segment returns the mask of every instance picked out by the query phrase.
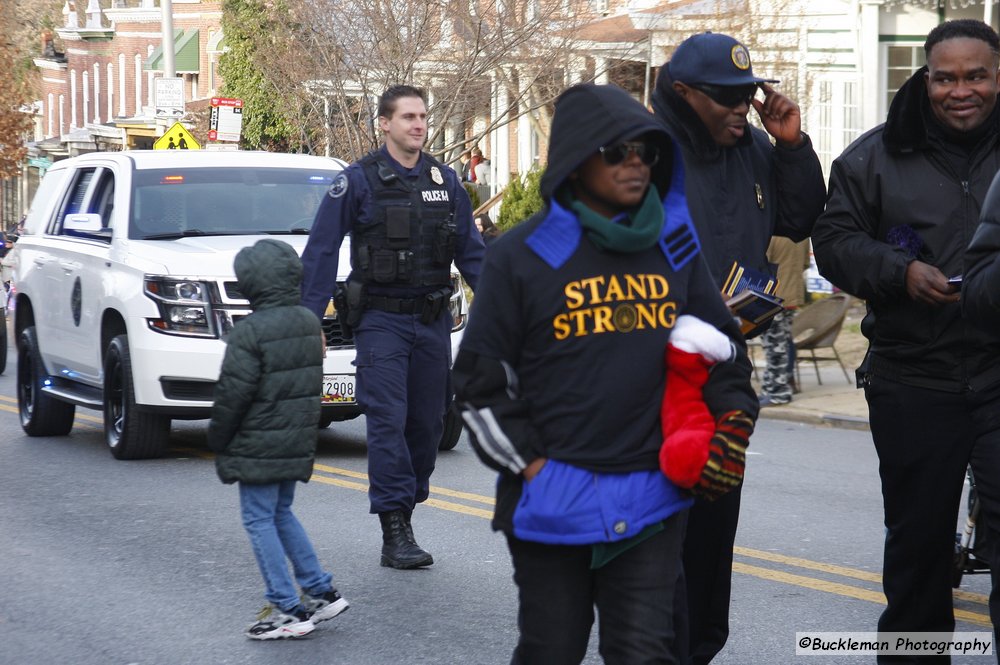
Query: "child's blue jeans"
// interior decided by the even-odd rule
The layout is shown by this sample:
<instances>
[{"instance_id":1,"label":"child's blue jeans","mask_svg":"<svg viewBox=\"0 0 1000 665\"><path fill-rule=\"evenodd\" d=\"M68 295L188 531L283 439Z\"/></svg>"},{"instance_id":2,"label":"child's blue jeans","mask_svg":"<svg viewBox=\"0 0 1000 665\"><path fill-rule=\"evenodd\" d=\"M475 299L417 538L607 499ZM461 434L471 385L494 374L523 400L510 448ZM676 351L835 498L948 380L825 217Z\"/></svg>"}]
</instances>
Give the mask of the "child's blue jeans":
<instances>
[{"instance_id":1,"label":"child's blue jeans","mask_svg":"<svg viewBox=\"0 0 1000 665\"><path fill-rule=\"evenodd\" d=\"M239 483L242 520L249 537L257 562L265 583L267 600L279 609L287 612L299 606L299 595L289 571L286 559L292 562L295 578L302 590L311 595L321 595L331 590L332 576L322 568L306 532L291 510L294 497L296 481L284 481L279 483L256 485Z\"/></svg>"}]
</instances>

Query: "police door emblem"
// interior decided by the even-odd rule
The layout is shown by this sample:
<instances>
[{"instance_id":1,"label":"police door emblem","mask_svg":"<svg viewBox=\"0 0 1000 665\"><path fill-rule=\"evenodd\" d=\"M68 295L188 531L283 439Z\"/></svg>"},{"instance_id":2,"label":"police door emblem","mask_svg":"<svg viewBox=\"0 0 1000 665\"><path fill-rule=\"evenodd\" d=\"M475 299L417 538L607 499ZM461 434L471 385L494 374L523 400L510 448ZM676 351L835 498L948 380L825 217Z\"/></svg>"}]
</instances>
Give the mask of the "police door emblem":
<instances>
[{"instance_id":1,"label":"police door emblem","mask_svg":"<svg viewBox=\"0 0 1000 665\"><path fill-rule=\"evenodd\" d=\"M347 192L348 186L348 180L346 174L340 173L333 181L328 191L329 196L333 198L340 198Z\"/></svg>"},{"instance_id":2,"label":"police door emblem","mask_svg":"<svg viewBox=\"0 0 1000 665\"><path fill-rule=\"evenodd\" d=\"M750 69L750 57L746 48L742 44L738 44L732 47L731 54L732 61L737 68L743 71Z\"/></svg>"},{"instance_id":3,"label":"police door emblem","mask_svg":"<svg viewBox=\"0 0 1000 665\"><path fill-rule=\"evenodd\" d=\"M763 210L765 208L765 204L763 192L762 188L759 183L755 183L754 186L756 197L757 204L759 209Z\"/></svg>"},{"instance_id":4,"label":"police door emblem","mask_svg":"<svg viewBox=\"0 0 1000 665\"><path fill-rule=\"evenodd\" d=\"M435 166L430 168L430 175L433 182L439 185L443 185L444 181L441 171L438 167Z\"/></svg>"}]
</instances>

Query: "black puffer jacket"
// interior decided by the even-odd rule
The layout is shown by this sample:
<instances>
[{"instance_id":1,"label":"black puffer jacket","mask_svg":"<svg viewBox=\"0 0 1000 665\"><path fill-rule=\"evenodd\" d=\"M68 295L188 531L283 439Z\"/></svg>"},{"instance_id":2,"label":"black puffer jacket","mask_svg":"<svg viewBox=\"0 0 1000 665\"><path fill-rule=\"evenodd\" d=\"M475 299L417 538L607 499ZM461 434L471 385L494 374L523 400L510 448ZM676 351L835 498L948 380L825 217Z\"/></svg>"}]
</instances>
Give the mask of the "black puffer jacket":
<instances>
[{"instance_id":1,"label":"black puffer jacket","mask_svg":"<svg viewBox=\"0 0 1000 665\"><path fill-rule=\"evenodd\" d=\"M240 251L234 264L240 290L249 298L255 312L235 326L229 338L215 398L208 438L209 447L217 453L216 464L219 477L225 483L240 482L263 484L289 480L307 481L311 477L317 434L322 376L322 348L319 321L312 312L298 304L302 270L300 259L288 244L267 238Z\"/></svg>"},{"instance_id":2,"label":"black puffer jacket","mask_svg":"<svg viewBox=\"0 0 1000 665\"><path fill-rule=\"evenodd\" d=\"M996 335L1000 328L1000 174L989 188L984 204L980 224L974 235L965 257L965 270L961 303L964 315L979 327Z\"/></svg>"},{"instance_id":3,"label":"black puffer jacket","mask_svg":"<svg viewBox=\"0 0 1000 665\"><path fill-rule=\"evenodd\" d=\"M812 233L814 250L821 273L836 286L868 302L869 311L861 327L870 342L868 373L902 383L952 392L985 387L1000 379L1000 345L963 318L960 303L934 307L908 297L905 281L906 268L914 258L934 266L949 277L963 274L963 255L979 223L980 211L989 185L1000 167L997 112L988 120L988 131L965 156L959 148L943 139L943 130L933 124L922 68L907 81L894 98L886 122L856 139L832 165L828 206Z\"/></svg>"}]
</instances>

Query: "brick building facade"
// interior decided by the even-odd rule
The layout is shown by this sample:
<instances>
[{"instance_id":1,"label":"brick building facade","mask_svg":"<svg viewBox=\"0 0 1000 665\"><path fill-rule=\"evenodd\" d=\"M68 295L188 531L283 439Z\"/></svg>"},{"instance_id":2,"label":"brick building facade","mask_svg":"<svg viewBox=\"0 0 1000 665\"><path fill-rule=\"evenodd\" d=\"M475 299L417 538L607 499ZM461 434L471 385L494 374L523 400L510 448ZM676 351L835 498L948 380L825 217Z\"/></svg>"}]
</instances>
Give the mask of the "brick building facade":
<instances>
[{"instance_id":1,"label":"brick building facade","mask_svg":"<svg viewBox=\"0 0 1000 665\"><path fill-rule=\"evenodd\" d=\"M34 59L43 79L37 136L41 150L55 154L73 154L106 145L105 149L113 149L113 144L143 147L139 137L155 135L153 80L162 75L162 10L151 0L115 0L112 7L102 10L96 0L90 0L83 23L69 1L64 12L65 24L55 31L64 46L60 54L49 44L41 57ZM210 97L220 85L216 70L221 48L221 0L172 0L176 76L183 79L185 100L192 102Z\"/></svg>"}]
</instances>

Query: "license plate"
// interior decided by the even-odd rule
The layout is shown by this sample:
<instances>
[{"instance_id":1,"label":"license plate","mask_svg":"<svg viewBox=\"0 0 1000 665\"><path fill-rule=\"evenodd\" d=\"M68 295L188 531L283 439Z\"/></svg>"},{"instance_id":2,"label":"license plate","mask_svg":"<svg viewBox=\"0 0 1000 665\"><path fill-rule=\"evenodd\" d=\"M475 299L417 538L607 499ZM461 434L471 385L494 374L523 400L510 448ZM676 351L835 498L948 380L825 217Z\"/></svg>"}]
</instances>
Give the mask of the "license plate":
<instances>
[{"instance_id":1,"label":"license plate","mask_svg":"<svg viewBox=\"0 0 1000 665\"><path fill-rule=\"evenodd\" d=\"M322 390L322 404L356 404L355 375L349 374L328 374L324 376Z\"/></svg>"}]
</instances>

